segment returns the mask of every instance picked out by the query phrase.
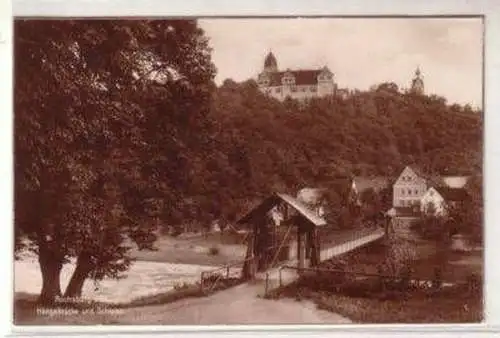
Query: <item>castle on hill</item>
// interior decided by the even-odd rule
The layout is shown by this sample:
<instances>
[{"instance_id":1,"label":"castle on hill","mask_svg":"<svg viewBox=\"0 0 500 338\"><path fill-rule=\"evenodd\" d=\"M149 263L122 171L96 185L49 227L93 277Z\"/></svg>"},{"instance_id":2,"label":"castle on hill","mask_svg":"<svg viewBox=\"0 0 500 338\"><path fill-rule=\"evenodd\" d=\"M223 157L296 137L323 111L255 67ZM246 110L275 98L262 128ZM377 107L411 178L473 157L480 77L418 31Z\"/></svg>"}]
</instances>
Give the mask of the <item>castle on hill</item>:
<instances>
[{"instance_id":1,"label":"castle on hill","mask_svg":"<svg viewBox=\"0 0 500 338\"><path fill-rule=\"evenodd\" d=\"M257 77L257 81L260 91L283 102L287 98L302 100L319 97L331 96L337 94L343 95L345 90L339 90L334 79L334 74L326 65L319 69L298 69L294 70L290 69L282 70L279 69L277 59L273 53L269 52L265 58L263 68ZM418 67L411 82L411 87L410 91L417 94L424 94L424 84L420 69Z\"/></svg>"},{"instance_id":2,"label":"castle on hill","mask_svg":"<svg viewBox=\"0 0 500 338\"><path fill-rule=\"evenodd\" d=\"M287 69L283 71L279 70L277 60L273 53L269 52L265 59L263 70L258 76L257 82L261 91L281 101L285 100L288 97L301 100L310 98L327 96L335 93L336 86L334 80L334 75L326 65L320 69L299 69L295 70Z\"/></svg>"}]
</instances>

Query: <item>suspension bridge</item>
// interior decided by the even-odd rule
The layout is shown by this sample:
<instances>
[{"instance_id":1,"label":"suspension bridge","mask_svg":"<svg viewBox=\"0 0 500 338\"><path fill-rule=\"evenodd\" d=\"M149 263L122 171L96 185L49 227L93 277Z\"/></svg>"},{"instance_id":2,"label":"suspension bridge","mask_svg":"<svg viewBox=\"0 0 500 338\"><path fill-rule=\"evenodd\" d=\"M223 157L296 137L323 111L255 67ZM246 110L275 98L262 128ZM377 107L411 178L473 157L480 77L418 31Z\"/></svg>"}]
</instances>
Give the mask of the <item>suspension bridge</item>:
<instances>
[{"instance_id":1,"label":"suspension bridge","mask_svg":"<svg viewBox=\"0 0 500 338\"><path fill-rule=\"evenodd\" d=\"M247 242L247 253L244 261L222 267L211 272L204 273L206 278L211 274L228 278L242 278L246 280L265 280L266 289L271 286L285 285L294 281L299 277L301 270L317 266L320 262L329 260L380 240L388 234L388 223L383 227L375 227L353 230L332 230L328 228L326 220L315 212L307 205L288 194L274 193L254 208L237 222L251 228ZM204 285L210 289L214 287L217 282L218 278L212 278L211 285ZM297 269L282 269L291 266Z\"/></svg>"}]
</instances>

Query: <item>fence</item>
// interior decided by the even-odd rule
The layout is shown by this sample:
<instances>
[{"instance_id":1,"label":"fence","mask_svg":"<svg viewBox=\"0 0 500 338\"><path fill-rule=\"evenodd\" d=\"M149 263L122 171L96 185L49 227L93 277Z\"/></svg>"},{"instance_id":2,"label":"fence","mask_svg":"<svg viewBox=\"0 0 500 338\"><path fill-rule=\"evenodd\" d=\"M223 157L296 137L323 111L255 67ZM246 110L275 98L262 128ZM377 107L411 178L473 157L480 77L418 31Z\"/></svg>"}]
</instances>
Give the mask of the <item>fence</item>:
<instances>
[{"instance_id":1,"label":"fence","mask_svg":"<svg viewBox=\"0 0 500 338\"><path fill-rule=\"evenodd\" d=\"M288 284L287 281L292 275L297 281L300 286L306 286L317 291L322 291L341 292L351 296L359 297L370 293L384 291L436 290L456 284L454 283L444 283L437 274L435 278L430 280L413 276L409 273L398 275L394 275L378 273L369 273L361 271L350 271L342 269L304 268L299 268L295 266L286 265L279 268L276 278L271 278L271 273L266 274L265 296L268 296L271 291Z\"/></svg>"},{"instance_id":2,"label":"fence","mask_svg":"<svg viewBox=\"0 0 500 338\"><path fill-rule=\"evenodd\" d=\"M245 278L243 269L246 263L251 263L256 262L259 267L260 264L262 270L272 269L278 267L289 259L289 247L283 242L278 245L270 247L262 251L260 255L216 268L212 270L201 272L200 281L200 288L204 293L208 293L235 285L242 282Z\"/></svg>"},{"instance_id":3,"label":"fence","mask_svg":"<svg viewBox=\"0 0 500 338\"><path fill-rule=\"evenodd\" d=\"M246 262L250 262L252 259L248 259L236 262L231 264L225 265L215 269L201 272L200 281L200 288L203 293L208 293L235 285L243 281L243 268Z\"/></svg>"}]
</instances>

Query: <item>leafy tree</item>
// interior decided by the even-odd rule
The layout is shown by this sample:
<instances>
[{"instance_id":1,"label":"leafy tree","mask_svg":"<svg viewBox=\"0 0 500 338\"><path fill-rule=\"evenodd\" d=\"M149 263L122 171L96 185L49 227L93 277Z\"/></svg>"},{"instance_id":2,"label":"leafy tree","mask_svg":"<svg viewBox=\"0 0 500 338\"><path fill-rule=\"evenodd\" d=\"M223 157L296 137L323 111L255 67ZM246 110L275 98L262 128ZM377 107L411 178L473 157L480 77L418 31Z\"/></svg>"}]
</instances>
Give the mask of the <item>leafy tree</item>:
<instances>
[{"instance_id":1,"label":"leafy tree","mask_svg":"<svg viewBox=\"0 0 500 338\"><path fill-rule=\"evenodd\" d=\"M203 186L193 186L194 171L204 171L198 160L210 142L210 121L208 117L214 71L206 38L194 21L74 20L57 21L35 20L15 20L15 160L16 250L26 249L25 242L38 256L43 282L40 301L50 303L62 293L58 278L62 267L72 257L77 258L77 265L65 294L69 296L79 295L85 280L89 277L99 280L106 276L118 278L130 265L128 238L144 249L151 248L154 241L155 218L174 218L175 208L185 196L201 195L204 190Z\"/></svg>"},{"instance_id":2,"label":"leafy tree","mask_svg":"<svg viewBox=\"0 0 500 338\"><path fill-rule=\"evenodd\" d=\"M460 233L471 237L476 243L482 243L484 230L483 225L483 217L484 213L483 209L482 180L482 175L476 175L471 178L467 184L466 189L468 194L468 198L460 203L453 205L448 208L448 213L451 225L455 233Z\"/></svg>"}]
</instances>

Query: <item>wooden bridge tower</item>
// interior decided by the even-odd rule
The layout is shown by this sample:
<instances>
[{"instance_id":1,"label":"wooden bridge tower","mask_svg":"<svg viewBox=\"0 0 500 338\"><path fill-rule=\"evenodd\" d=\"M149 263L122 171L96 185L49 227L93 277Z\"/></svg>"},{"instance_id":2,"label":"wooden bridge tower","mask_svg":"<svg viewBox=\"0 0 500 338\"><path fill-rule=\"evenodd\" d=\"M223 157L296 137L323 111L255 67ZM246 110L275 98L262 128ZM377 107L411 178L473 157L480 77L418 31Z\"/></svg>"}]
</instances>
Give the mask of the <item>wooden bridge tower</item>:
<instances>
[{"instance_id":1,"label":"wooden bridge tower","mask_svg":"<svg viewBox=\"0 0 500 338\"><path fill-rule=\"evenodd\" d=\"M249 213L237 222L241 224L246 224L251 227L252 231L248 244L243 274L245 278L250 279L254 277L257 272L266 270L275 267L277 263L296 259L289 257L291 244L295 238L297 248L296 261L298 269L319 264L320 258L320 248L317 227L326 225L326 221L318 216L305 205L296 199L288 195L275 193L249 212ZM278 224L272 218L273 213L280 215L282 219Z\"/></svg>"}]
</instances>

